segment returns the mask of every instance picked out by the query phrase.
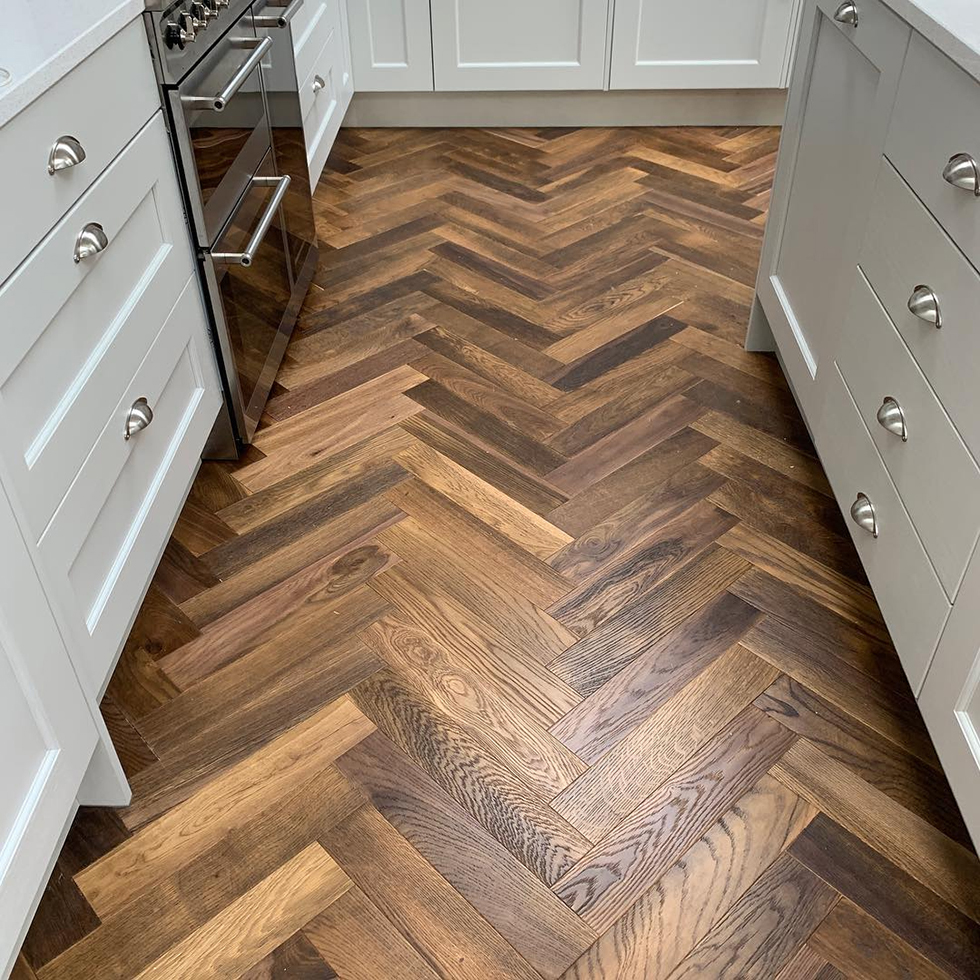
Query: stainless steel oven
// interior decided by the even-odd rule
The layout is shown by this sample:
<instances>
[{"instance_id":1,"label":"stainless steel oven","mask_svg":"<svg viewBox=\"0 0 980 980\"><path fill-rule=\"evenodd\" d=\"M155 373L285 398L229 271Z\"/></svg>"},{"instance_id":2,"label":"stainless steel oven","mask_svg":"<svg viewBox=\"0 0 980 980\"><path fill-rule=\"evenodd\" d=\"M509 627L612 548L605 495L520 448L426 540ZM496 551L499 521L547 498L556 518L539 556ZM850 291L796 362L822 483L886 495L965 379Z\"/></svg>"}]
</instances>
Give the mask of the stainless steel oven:
<instances>
[{"instance_id":1,"label":"stainless steel oven","mask_svg":"<svg viewBox=\"0 0 980 980\"><path fill-rule=\"evenodd\" d=\"M273 7L264 0L178 0L147 11L146 21L182 181L189 224L198 252L201 276L226 390L226 411L219 417L206 452L210 457L235 457L253 437L315 268L318 257L289 21L303 0ZM275 81L271 95L265 80Z\"/></svg>"}]
</instances>

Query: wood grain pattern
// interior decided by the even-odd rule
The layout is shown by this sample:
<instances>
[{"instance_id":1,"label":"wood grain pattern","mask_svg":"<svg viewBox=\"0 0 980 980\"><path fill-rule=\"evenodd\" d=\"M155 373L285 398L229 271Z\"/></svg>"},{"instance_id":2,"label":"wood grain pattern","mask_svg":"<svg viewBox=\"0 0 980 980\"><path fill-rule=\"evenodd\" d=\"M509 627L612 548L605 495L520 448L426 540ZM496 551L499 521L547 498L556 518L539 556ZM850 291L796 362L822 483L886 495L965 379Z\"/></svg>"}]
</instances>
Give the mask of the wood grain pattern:
<instances>
[{"instance_id":1,"label":"wood grain pattern","mask_svg":"<svg viewBox=\"0 0 980 980\"><path fill-rule=\"evenodd\" d=\"M801 417L775 358L742 350L778 143L776 128L342 129L313 199L321 260L254 441L239 461L203 463L126 643L101 709L134 788L129 808L79 810L16 966L18 980L208 976L260 980L661 980L700 977L837 980L847 977L974 977L980 949L976 858Z\"/></svg>"}]
</instances>

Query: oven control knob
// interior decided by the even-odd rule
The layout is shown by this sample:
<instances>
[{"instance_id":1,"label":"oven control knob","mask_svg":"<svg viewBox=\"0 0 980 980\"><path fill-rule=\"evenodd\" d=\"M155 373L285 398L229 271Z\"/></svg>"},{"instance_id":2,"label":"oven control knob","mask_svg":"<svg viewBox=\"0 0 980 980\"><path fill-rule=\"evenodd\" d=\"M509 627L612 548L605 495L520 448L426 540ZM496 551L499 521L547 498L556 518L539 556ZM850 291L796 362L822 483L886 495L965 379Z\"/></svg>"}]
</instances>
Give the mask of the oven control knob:
<instances>
[{"instance_id":1,"label":"oven control knob","mask_svg":"<svg viewBox=\"0 0 980 980\"><path fill-rule=\"evenodd\" d=\"M193 42L196 38L192 27L189 32L182 23L170 22L164 26L164 40L168 48L172 49L176 47L182 50L187 42Z\"/></svg>"},{"instance_id":2,"label":"oven control knob","mask_svg":"<svg viewBox=\"0 0 980 980\"><path fill-rule=\"evenodd\" d=\"M190 16L193 21L195 30L205 30L213 17L216 16L216 12L199 0L196 0L190 4Z\"/></svg>"}]
</instances>

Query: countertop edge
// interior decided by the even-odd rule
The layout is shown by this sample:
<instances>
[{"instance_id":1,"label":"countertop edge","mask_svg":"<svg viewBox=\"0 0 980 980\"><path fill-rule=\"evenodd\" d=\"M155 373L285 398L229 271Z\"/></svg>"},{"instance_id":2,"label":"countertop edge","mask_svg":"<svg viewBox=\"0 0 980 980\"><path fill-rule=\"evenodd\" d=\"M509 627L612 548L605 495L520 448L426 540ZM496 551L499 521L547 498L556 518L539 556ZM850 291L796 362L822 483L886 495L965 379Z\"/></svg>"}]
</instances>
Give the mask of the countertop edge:
<instances>
[{"instance_id":1,"label":"countertop edge","mask_svg":"<svg viewBox=\"0 0 980 980\"><path fill-rule=\"evenodd\" d=\"M887 6L961 68L980 82L980 0L884 0Z\"/></svg>"},{"instance_id":2,"label":"countertop edge","mask_svg":"<svg viewBox=\"0 0 980 980\"><path fill-rule=\"evenodd\" d=\"M144 0L123 0L119 5L77 38L0 96L0 128L9 122L52 87L106 42L143 13Z\"/></svg>"}]
</instances>

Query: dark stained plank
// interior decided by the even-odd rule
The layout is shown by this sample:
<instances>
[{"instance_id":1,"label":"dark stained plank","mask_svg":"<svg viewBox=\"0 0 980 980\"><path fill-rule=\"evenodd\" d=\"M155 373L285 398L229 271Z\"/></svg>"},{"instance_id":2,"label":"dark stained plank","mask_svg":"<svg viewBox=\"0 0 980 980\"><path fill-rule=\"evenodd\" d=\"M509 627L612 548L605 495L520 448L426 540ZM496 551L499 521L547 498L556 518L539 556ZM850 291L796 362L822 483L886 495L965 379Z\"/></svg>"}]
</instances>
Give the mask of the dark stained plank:
<instances>
[{"instance_id":1,"label":"dark stained plank","mask_svg":"<svg viewBox=\"0 0 980 980\"><path fill-rule=\"evenodd\" d=\"M709 451L716 444L709 438L685 428L602 479L591 484L588 489L575 495L572 500L558 505L547 515L550 521L576 537L580 536L642 496L651 495L669 479ZM717 486L721 486L723 481L712 473Z\"/></svg>"},{"instance_id":2,"label":"dark stained plank","mask_svg":"<svg viewBox=\"0 0 980 980\"><path fill-rule=\"evenodd\" d=\"M919 815L950 837L967 846L971 846L955 801L936 760L932 766L905 751L791 678L784 676L754 701L757 706L794 731L818 745L823 752L840 762L910 811Z\"/></svg>"},{"instance_id":3,"label":"dark stained plank","mask_svg":"<svg viewBox=\"0 0 980 980\"><path fill-rule=\"evenodd\" d=\"M566 974L567 980L665 980L685 957L807 825L815 811L769 776L764 776L693 843Z\"/></svg>"},{"instance_id":4,"label":"dark stained plank","mask_svg":"<svg viewBox=\"0 0 980 980\"><path fill-rule=\"evenodd\" d=\"M667 702L642 722L625 738L607 752L570 786L552 800L552 805L592 840L600 840L689 758L719 733L777 674L775 669L737 645L711 663Z\"/></svg>"},{"instance_id":5,"label":"dark stained plank","mask_svg":"<svg viewBox=\"0 0 980 980\"><path fill-rule=\"evenodd\" d=\"M555 885L556 894L600 933L613 924L723 813L745 794L788 749L795 738L750 705L715 739L690 758Z\"/></svg>"},{"instance_id":6,"label":"dark stained plank","mask_svg":"<svg viewBox=\"0 0 980 980\"><path fill-rule=\"evenodd\" d=\"M545 977L555 978L597 939L593 931L444 792L378 732L343 757L338 764L348 777L367 790L375 807L464 898Z\"/></svg>"},{"instance_id":7,"label":"dark stained plank","mask_svg":"<svg viewBox=\"0 0 980 980\"><path fill-rule=\"evenodd\" d=\"M512 771L488 737L462 725L417 694L387 668L374 674L352 693L357 704L387 736L542 881L551 885L588 851L590 842L548 806L547 798L526 785Z\"/></svg>"},{"instance_id":8,"label":"dark stained plank","mask_svg":"<svg viewBox=\"0 0 980 980\"><path fill-rule=\"evenodd\" d=\"M343 980L375 980L379 977L396 977L400 980L437 980L437 976L424 955L417 950L412 941L399 933L391 922L383 916L359 888L354 887L304 926L303 933L324 958L341 970Z\"/></svg>"},{"instance_id":9,"label":"dark stained plank","mask_svg":"<svg viewBox=\"0 0 980 980\"><path fill-rule=\"evenodd\" d=\"M258 963L242 974L239 980L308 980L338 980L338 974L324 961L305 935L301 932L295 934L271 952Z\"/></svg>"},{"instance_id":10,"label":"dark stained plank","mask_svg":"<svg viewBox=\"0 0 980 980\"><path fill-rule=\"evenodd\" d=\"M636 658L569 712L551 729L557 738L588 762L593 763L613 748L714 661L737 643L758 617L757 610L724 592L646 647Z\"/></svg>"},{"instance_id":11,"label":"dark stained plank","mask_svg":"<svg viewBox=\"0 0 980 980\"><path fill-rule=\"evenodd\" d=\"M877 980L943 980L949 976L845 898L831 912L816 930L808 945L848 975L873 978Z\"/></svg>"},{"instance_id":12,"label":"dark stained plank","mask_svg":"<svg viewBox=\"0 0 980 980\"><path fill-rule=\"evenodd\" d=\"M464 980L535 980L535 972L376 811L372 808L363 808L329 831L323 838L325 846L365 895L432 966L436 976L451 976Z\"/></svg>"},{"instance_id":13,"label":"dark stained plank","mask_svg":"<svg viewBox=\"0 0 980 980\"><path fill-rule=\"evenodd\" d=\"M593 694L620 671L631 664L661 641L674 628L713 600L746 570L746 562L712 545L695 559L675 572L645 595L566 650L548 665L554 673L584 695ZM724 603L726 609L751 608L740 602L735 604Z\"/></svg>"},{"instance_id":14,"label":"dark stained plank","mask_svg":"<svg viewBox=\"0 0 980 980\"><path fill-rule=\"evenodd\" d=\"M821 813L791 847L792 856L812 870L853 903L951 977L967 980L976 974L976 964L980 962L980 939L975 922L941 899L930 889L895 866L880 852L865 844Z\"/></svg>"},{"instance_id":15,"label":"dark stained plank","mask_svg":"<svg viewBox=\"0 0 980 980\"><path fill-rule=\"evenodd\" d=\"M735 524L735 519L704 501L693 506L654 532L633 549L602 565L577 588L568 593L549 609L550 614L575 633L582 635L589 633L630 603L648 592L674 571L695 558Z\"/></svg>"},{"instance_id":16,"label":"dark stained plank","mask_svg":"<svg viewBox=\"0 0 980 980\"><path fill-rule=\"evenodd\" d=\"M780 972L833 906L837 898L836 892L788 855L783 854L761 877L680 965L673 975L678 980L719 980L733 975L748 980L766 980Z\"/></svg>"}]
</instances>

